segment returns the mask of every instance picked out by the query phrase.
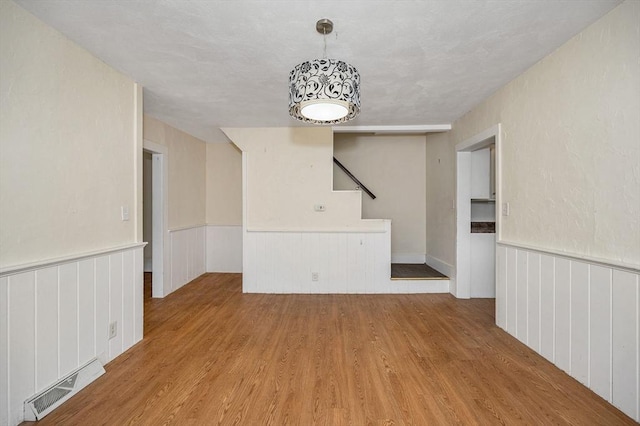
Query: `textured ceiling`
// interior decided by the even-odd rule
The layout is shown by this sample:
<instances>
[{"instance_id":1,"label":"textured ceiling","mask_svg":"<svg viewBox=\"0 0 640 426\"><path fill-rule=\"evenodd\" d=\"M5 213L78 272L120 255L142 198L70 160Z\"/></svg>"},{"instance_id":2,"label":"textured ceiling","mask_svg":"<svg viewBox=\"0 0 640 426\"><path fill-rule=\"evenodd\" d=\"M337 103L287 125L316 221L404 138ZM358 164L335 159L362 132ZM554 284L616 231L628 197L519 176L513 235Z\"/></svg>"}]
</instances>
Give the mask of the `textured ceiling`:
<instances>
[{"instance_id":1,"label":"textured ceiling","mask_svg":"<svg viewBox=\"0 0 640 426\"><path fill-rule=\"evenodd\" d=\"M295 0L278 1L99 0L17 0L19 4L81 45L108 64L141 83L145 89L144 109L146 113L209 142L226 141L219 127L297 126L302 124L288 115L288 73L297 63L323 55L323 37L315 32L315 21L327 17L335 23L334 32L327 37L327 56L348 61L360 70L362 107L360 116L346 125L407 125L451 123L499 88L621 2L617 0L497 0L378 1L372 0L313 1Z\"/></svg>"}]
</instances>

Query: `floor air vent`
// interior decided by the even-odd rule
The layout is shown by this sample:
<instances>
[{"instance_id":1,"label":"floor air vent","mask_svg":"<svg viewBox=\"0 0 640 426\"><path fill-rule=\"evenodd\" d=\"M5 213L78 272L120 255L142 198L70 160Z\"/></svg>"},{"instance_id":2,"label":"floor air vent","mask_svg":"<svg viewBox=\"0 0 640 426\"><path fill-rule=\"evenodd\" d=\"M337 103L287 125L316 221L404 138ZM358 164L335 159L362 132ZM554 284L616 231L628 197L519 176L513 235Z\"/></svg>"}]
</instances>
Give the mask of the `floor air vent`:
<instances>
[{"instance_id":1,"label":"floor air vent","mask_svg":"<svg viewBox=\"0 0 640 426\"><path fill-rule=\"evenodd\" d=\"M35 421L41 419L100 376L106 372L98 360L94 359L88 363L71 373L49 388L33 396L24 403L24 421Z\"/></svg>"}]
</instances>

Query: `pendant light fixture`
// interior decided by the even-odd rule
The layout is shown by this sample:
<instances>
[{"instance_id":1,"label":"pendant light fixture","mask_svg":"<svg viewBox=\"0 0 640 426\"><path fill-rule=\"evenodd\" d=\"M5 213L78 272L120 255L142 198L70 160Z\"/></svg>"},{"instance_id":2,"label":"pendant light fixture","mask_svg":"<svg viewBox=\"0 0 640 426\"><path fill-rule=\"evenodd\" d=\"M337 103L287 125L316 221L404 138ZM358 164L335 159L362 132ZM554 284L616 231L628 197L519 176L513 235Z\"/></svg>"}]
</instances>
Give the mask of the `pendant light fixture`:
<instances>
[{"instance_id":1,"label":"pendant light fixture","mask_svg":"<svg viewBox=\"0 0 640 426\"><path fill-rule=\"evenodd\" d=\"M315 59L303 62L295 67L289 74L289 112L291 116L299 120L316 124L335 124L348 121L356 117L360 110L360 75L355 67L341 60L327 59L326 50L326 36L333 31L333 23L328 19L322 19L316 22L316 29L324 38L324 54L323 59Z\"/></svg>"}]
</instances>

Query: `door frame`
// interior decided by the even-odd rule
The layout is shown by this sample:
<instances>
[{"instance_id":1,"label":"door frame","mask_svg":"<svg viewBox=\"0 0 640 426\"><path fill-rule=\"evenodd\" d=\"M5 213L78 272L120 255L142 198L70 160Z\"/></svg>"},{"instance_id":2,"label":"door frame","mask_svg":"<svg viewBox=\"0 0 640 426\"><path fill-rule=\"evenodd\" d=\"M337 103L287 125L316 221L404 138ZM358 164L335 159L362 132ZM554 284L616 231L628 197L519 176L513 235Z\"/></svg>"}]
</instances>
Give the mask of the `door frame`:
<instances>
[{"instance_id":1,"label":"door frame","mask_svg":"<svg viewBox=\"0 0 640 426\"><path fill-rule=\"evenodd\" d=\"M495 170L496 210L495 214L496 242L500 241L501 231L501 222L500 217L502 172L501 167L501 124L499 123L456 145L456 265L456 279L451 282L450 292L457 298L470 298L471 288L471 235L470 231L471 211L471 152L488 146L495 142Z\"/></svg>"},{"instance_id":2,"label":"door frame","mask_svg":"<svg viewBox=\"0 0 640 426\"><path fill-rule=\"evenodd\" d=\"M170 281L169 244L169 238L167 222L168 220L168 147L152 142L145 139L143 142L143 149L152 154L152 276L152 297L157 298L161 298L169 293L168 288Z\"/></svg>"}]
</instances>

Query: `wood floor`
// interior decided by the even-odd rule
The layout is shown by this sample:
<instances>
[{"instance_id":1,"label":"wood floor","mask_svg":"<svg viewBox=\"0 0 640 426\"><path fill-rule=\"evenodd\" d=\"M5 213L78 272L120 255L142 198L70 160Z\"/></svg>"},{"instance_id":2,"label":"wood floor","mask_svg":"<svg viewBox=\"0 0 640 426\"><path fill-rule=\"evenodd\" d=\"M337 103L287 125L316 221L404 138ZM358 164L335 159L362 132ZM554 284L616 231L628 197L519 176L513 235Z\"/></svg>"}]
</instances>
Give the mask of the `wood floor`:
<instances>
[{"instance_id":1,"label":"wood floor","mask_svg":"<svg viewBox=\"0 0 640 426\"><path fill-rule=\"evenodd\" d=\"M276 295L242 294L240 274L207 274L163 299L148 299L145 303L145 339L106 366L107 373L39 423L44 424L92 425L161 424L190 425L359 425L540 424L611 425L636 423L494 325L492 299L458 300L449 295Z\"/></svg>"}]
</instances>

